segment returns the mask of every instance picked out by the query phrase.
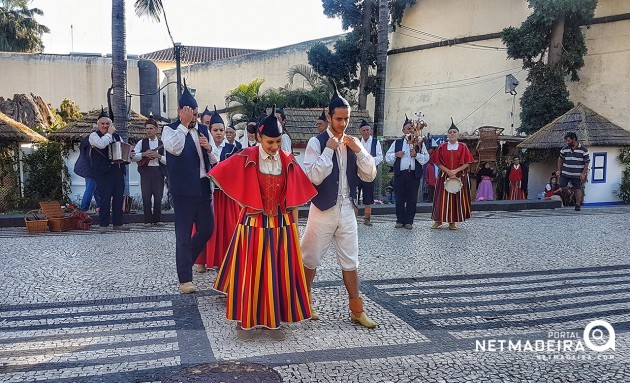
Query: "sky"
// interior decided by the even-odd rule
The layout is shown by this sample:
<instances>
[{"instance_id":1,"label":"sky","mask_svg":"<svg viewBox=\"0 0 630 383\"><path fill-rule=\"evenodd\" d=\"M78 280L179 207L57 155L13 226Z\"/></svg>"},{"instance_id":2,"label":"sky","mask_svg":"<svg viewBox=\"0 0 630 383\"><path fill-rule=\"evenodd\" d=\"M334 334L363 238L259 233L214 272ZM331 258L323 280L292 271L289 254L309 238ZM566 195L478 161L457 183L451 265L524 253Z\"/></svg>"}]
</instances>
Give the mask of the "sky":
<instances>
[{"instance_id":1,"label":"sky","mask_svg":"<svg viewBox=\"0 0 630 383\"><path fill-rule=\"evenodd\" d=\"M340 19L330 19L323 15L322 0L162 0L174 40L185 45L261 49L269 49L343 33ZM45 14L37 18L39 23L50 28L50 33L43 35L44 53L66 53L74 52L107 54L111 52L111 0L32 0L29 6L41 9ZM137 17L133 9L134 0L126 0L127 53L132 56L172 47L163 18L159 23L144 17Z\"/></svg>"}]
</instances>

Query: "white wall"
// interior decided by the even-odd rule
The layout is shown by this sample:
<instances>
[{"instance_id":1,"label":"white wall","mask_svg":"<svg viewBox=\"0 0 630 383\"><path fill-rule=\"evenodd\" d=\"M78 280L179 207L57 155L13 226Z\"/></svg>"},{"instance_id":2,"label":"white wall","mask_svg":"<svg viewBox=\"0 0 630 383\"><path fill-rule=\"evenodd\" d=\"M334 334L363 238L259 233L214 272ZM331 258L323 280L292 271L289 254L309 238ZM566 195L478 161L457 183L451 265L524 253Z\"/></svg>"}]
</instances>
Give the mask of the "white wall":
<instances>
[{"instance_id":1,"label":"white wall","mask_svg":"<svg viewBox=\"0 0 630 383\"><path fill-rule=\"evenodd\" d=\"M65 97L74 101L83 112L99 108L103 105L107 106L107 91L111 85L111 58L45 54L9 53L0 51L0 96L7 98L12 98L14 94L27 94L34 93L57 109ZM127 59L127 81L128 93L140 94L138 60ZM131 103L132 110L140 112L140 97L133 97Z\"/></svg>"},{"instance_id":2,"label":"white wall","mask_svg":"<svg viewBox=\"0 0 630 383\"><path fill-rule=\"evenodd\" d=\"M427 115L428 132L441 135L448 127L452 115L462 131L472 132L480 126L489 125L506 128L505 133L510 134L512 96L504 93L505 74L512 73L519 79L514 114L514 131L519 127L520 98L527 86L526 75L520 60L509 59L501 39L495 39L395 54L388 56L385 109L385 135L398 135L405 114L420 110ZM399 28L390 36L390 49L419 46L441 40L495 33L509 26L519 27L531 12L525 0L423 0L405 11L402 24L415 30ZM588 52L585 57L585 66L579 73L580 83L567 83L571 99L574 103L581 102L618 125L630 130L630 87L626 84L630 74L630 20L593 25L584 30ZM594 17L630 13L630 1L599 0Z\"/></svg>"},{"instance_id":3,"label":"white wall","mask_svg":"<svg viewBox=\"0 0 630 383\"><path fill-rule=\"evenodd\" d=\"M588 147L591 158L591 165L588 177L588 182L585 187L585 205L597 203L616 203L622 201L614 194L614 190L618 190L624 168L622 164L617 160L620 152L620 148L604 147ZM593 183L593 165L594 167L593 157L594 153L607 153L606 164L606 183Z\"/></svg>"}]
</instances>

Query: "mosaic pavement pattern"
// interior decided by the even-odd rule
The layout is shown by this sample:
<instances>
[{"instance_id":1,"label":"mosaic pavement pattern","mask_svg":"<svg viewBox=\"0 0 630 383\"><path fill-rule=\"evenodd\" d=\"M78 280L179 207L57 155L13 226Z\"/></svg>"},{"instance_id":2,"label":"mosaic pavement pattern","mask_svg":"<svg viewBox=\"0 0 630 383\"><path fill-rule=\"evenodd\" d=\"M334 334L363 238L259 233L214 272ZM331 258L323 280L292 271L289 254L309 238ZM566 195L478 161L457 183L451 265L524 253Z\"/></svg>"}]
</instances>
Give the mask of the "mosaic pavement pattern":
<instances>
[{"instance_id":1,"label":"mosaic pavement pattern","mask_svg":"<svg viewBox=\"0 0 630 383\"><path fill-rule=\"evenodd\" d=\"M159 382L190 366L214 362L258 363L271 367L287 382L630 382L630 208L614 209L585 209L578 216L570 210L478 213L458 231L429 230L429 215L419 214L413 231L394 229L394 216L373 217L374 228L360 226L362 291L366 309L381 325L375 330L362 329L348 322L347 299L332 250L318 272L313 296L322 320L284 326L282 341L263 331L256 331L250 340L239 339L233 324L224 319L224 298L209 288L217 272L194 275L202 291L194 295L178 295L174 269L174 227L148 228L133 224L131 232L99 235L95 231L30 235L18 228L0 230L0 382ZM607 320L615 329L615 348L601 352L542 350L501 351L479 349L479 345L511 341L524 343L580 341L586 324L597 319ZM593 341L601 345L611 339L605 330L603 339Z\"/></svg>"}]
</instances>

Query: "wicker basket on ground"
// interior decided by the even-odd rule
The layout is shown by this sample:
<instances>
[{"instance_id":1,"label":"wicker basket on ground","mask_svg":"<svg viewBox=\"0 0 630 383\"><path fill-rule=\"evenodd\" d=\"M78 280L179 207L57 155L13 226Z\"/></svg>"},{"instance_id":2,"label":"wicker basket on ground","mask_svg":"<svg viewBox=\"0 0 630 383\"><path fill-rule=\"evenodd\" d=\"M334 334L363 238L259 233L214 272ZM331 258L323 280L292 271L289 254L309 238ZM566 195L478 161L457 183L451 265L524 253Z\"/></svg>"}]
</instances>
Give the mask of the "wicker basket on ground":
<instances>
[{"instance_id":1,"label":"wicker basket on ground","mask_svg":"<svg viewBox=\"0 0 630 383\"><path fill-rule=\"evenodd\" d=\"M25 223L28 233L37 233L46 232L48 229L48 220L42 216L42 212L39 210L31 210L24 216Z\"/></svg>"},{"instance_id":2,"label":"wicker basket on ground","mask_svg":"<svg viewBox=\"0 0 630 383\"><path fill-rule=\"evenodd\" d=\"M76 228L76 223L70 220L70 217L66 217L58 201L42 201L39 203L41 210L45 216L48 220L48 224L50 231L57 232L62 232L71 230Z\"/></svg>"}]
</instances>

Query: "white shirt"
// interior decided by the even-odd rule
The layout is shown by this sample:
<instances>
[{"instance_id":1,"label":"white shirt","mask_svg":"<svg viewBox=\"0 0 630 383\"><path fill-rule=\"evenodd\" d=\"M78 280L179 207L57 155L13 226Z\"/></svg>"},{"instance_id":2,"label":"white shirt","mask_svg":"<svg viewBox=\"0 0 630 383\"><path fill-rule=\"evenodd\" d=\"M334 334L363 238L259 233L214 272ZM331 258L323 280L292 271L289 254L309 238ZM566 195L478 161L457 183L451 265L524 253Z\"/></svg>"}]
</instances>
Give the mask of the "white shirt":
<instances>
[{"instance_id":1,"label":"white shirt","mask_svg":"<svg viewBox=\"0 0 630 383\"><path fill-rule=\"evenodd\" d=\"M382 148L380 143L377 139L376 147L375 166L377 166L378 167L383 160ZM371 135L366 142L361 137L361 142L368 153L372 154L371 153L372 140L375 139Z\"/></svg>"},{"instance_id":2,"label":"white shirt","mask_svg":"<svg viewBox=\"0 0 630 383\"><path fill-rule=\"evenodd\" d=\"M205 166L202 153L202 149L199 143L199 136L198 125L196 122L194 128L190 129L180 123L177 129L172 129L169 127L164 127L162 134L162 139L165 150L175 156L179 156L184 149L186 137L190 133L196 147L199 158L200 170L200 179L206 176Z\"/></svg>"},{"instance_id":3,"label":"white shirt","mask_svg":"<svg viewBox=\"0 0 630 383\"><path fill-rule=\"evenodd\" d=\"M142 146L142 139L136 145L134 149L135 153L136 154L132 157L132 161L137 162L142 159L142 152L141 154ZM159 166L159 163L166 164L166 156L162 155L160 159L151 159L147 165L153 167ZM153 150L159 147L159 142L158 138L152 139L154 140L149 139L149 150Z\"/></svg>"},{"instance_id":4,"label":"white shirt","mask_svg":"<svg viewBox=\"0 0 630 383\"><path fill-rule=\"evenodd\" d=\"M452 144L449 142L447 142L447 150L458 150L459 146L459 142L456 141L456 142Z\"/></svg>"},{"instance_id":5,"label":"white shirt","mask_svg":"<svg viewBox=\"0 0 630 383\"><path fill-rule=\"evenodd\" d=\"M318 185L322 183L324 179L332 173L333 167L332 157L334 153L332 149L326 147L322 150L319 140L314 136L308 142L304 157L304 169L307 176L314 185ZM376 178L377 172L374 159L361 145L361 151L356 154L357 159L358 175L361 180L367 182L371 182ZM340 144L336 151L339 170L339 186L338 195L345 197L350 196L346 171L347 149L344 144ZM327 128L328 136L333 137L332 132Z\"/></svg>"},{"instance_id":6,"label":"white shirt","mask_svg":"<svg viewBox=\"0 0 630 383\"><path fill-rule=\"evenodd\" d=\"M429 161L430 157L424 144L424 142L421 146L421 152L417 154L414 161L410 153L410 147L406 139L403 138L402 149L400 149L404 152L404 156L400 158L400 170L415 170L417 162L420 166L425 164ZM396 159L395 152L395 143L392 143L387 152L385 156L386 163L393 166Z\"/></svg>"},{"instance_id":7,"label":"white shirt","mask_svg":"<svg viewBox=\"0 0 630 383\"><path fill-rule=\"evenodd\" d=\"M108 133L107 133L101 137L99 137L98 133L95 131L90 134L89 139L90 144L94 147L98 148L99 149L103 149L105 148L114 141L112 135Z\"/></svg>"},{"instance_id":8,"label":"white shirt","mask_svg":"<svg viewBox=\"0 0 630 383\"><path fill-rule=\"evenodd\" d=\"M259 146L259 169L263 174L274 175L280 175L282 171L282 166L279 153L274 154L276 155L271 155L267 153L263 150L262 146Z\"/></svg>"},{"instance_id":9,"label":"white shirt","mask_svg":"<svg viewBox=\"0 0 630 383\"><path fill-rule=\"evenodd\" d=\"M292 154L292 143L291 139L288 134L285 133L281 135L281 149L286 151L287 152Z\"/></svg>"},{"instance_id":10,"label":"white shirt","mask_svg":"<svg viewBox=\"0 0 630 383\"><path fill-rule=\"evenodd\" d=\"M226 141L224 141L219 145L217 146L214 141L214 140L211 139L210 144L212 151L213 156L217 158L216 159L220 161L221 154L225 145Z\"/></svg>"}]
</instances>

